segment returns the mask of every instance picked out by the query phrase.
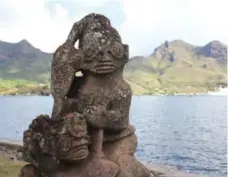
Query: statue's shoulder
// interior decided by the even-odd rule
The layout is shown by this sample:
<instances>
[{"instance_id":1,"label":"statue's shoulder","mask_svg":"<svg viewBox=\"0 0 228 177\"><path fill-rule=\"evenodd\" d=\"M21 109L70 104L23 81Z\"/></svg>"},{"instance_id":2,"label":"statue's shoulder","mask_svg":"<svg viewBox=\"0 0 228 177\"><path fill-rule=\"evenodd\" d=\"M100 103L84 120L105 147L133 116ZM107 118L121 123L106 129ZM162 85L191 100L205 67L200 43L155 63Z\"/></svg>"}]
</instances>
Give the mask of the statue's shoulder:
<instances>
[{"instance_id":1,"label":"statue's shoulder","mask_svg":"<svg viewBox=\"0 0 228 177\"><path fill-rule=\"evenodd\" d=\"M118 95L122 95L121 93L123 93L123 95L127 95L132 95L132 91L130 85L128 84L129 83L124 80L124 79L120 79L122 80L119 80L117 85L116 85L115 89Z\"/></svg>"},{"instance_id":2,"label":"statue's shoulder","mask_svg":"<svg viewBox=\"0 0 228 177\"><path fill-rule=\"evenodd\" d=\"M122 79L119 85L119 87L123 90L131 90L131 88L129 84L126 80Z\"/></svg>"}]
</instances>

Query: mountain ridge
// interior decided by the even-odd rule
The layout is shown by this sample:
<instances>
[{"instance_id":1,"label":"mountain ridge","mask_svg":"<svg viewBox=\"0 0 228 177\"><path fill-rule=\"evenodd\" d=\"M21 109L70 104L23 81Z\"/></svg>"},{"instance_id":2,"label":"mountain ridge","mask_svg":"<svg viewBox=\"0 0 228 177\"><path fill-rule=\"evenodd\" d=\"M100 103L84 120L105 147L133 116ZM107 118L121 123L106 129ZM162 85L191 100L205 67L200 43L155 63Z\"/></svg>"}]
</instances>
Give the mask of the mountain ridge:
<instances>
[{"instance_id":1,"label":"mountain ridge","mask_svg":"<svg viewBox=\"0 0 228 177\"><path fill-rule=\"evenodd\" d=\"M124 77L129 82L132 87L134 92L145 93L151 94L156 89L164 89L177 90L181 83L187 83L188 86L196 87L197 84L203 87L207 87L208 84L215 85L227 83L227 46L216 40L211 41L203 46L196 46L188 43L182 40L174 40L172 41L166 41L156 48L154 50L152 54L146 57L138 55L138 56L131 57L124 70ZM0 41L0 79L5 80L25 80L29 82L43 83L48 84L50 83L50 72L52 56L54 54L44 52L30 44L27 40L24 39L16 43L12 43Z\"/></svg>"},{"instance_id":2,"label":"mountain ridge","mask_svg":"<svg viewBox=\"0 0 228 177\"><path fill-rule=\"evenodd\" d=\"M2 41L0 41L0 78L5 79L22 79L32 81L34 80L38 82L43 82L48 83L48 77L50 76L46 76L46 74L51 71L50 70L52 54L44 52L30 44L27 40L22 40L16 43L10 43Z\"/></svg>"}]
</instances>

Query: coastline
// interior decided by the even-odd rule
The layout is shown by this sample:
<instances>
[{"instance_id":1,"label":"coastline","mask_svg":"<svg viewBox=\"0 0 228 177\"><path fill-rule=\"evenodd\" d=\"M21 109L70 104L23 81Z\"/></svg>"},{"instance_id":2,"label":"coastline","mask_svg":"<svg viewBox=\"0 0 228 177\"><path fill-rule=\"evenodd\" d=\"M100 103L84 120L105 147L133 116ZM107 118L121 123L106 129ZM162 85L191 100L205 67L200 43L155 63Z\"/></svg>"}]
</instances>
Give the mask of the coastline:
<instances>
[{"instance_id":1,"label":"coastline","mask_svg":"<svg viewBox=\"0 0 228 177\"><path fill-rule=\"evenodd\" d=\"M0 161L4 164L4 161L6 161L8 166L11 165L14 167L16 164L18 171L25 163L24 161L23 163L22 155L20 151L20 150L22 147L22 143L21 141L17 141L6 139L1 139L0 142ZM201 175L193 174L181 171L174 167L166 165L155 164L149 163L142 163L146 165L151 172L151 177L208 177ZM1 168L4 168L4 165L1 165L0 166L0 177L1 175Z\"/></svg>"},{"instance_id":2,"label":"coastline","mask_svg":"<svg viewBox=\"0 0 228 177\"><path fill-rule=\"evenodd\" d=\"M156 93L150 94L143 93L141 94L133 93L132 97L133 96L199 96L208 95L208 93L183 93L167 94ZM0 93L0 97L7 96L51 96L51 93L49 92L41 92L43 91L36 93L29 93L31 92L25 93Z\"/></svg>"},{"instance_id":3,"label":"coastline","mask_svg":"<svg viewBox=\"0 0 228 177\"><path fill-rule=\"evenodd\" d=\"M162 96L186 96L203 95L207 95L208 93L208 91L198 89L189 91L190 90L175 90L177 91L168 90L164 88L158 89L159 88L150 91L146 91L142 92L135 90L132 87L133 95L136 96L143 96L147 95ZM27 87L17 88L5 89L5 90L0 88L0 96L28 96L32 95L45 96L49 96L51 95L51 91L50 86L45 86L41 87Z\"/></svg>"}]
</instances>

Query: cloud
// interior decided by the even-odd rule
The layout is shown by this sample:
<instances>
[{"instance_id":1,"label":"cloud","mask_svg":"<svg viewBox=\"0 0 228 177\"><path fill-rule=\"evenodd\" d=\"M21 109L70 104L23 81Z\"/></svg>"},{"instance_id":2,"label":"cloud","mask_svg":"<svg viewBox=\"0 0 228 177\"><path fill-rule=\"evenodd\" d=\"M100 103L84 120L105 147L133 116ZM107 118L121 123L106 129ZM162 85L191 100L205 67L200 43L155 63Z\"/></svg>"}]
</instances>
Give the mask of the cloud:
<instances>
[{"instance_id":1,"label":"cloud","mask_svg":"<svg viewBox=\"0 0 228 177\"><path fill-rule=\"evenodd\" d=\"M226 8L228 4L227 0L148 0L58 0L1 0L0 5L1 16L0 17L0 40L12 42L17 42L25 38L35 46L47 52L53 52L66 38L74 22L80 19L85 15L91 12L103 13L109 17L122 36L123 42L129 44L130 48L130 55L150 55L156 47L166 40L181 39L196 45L203 45L212 40L220 40L228 45L228 24L225 17L227 16Z\"/></svg>"},{"instance_id":2,"label":"cloud","mask_svg":"<svg viewBox=\"0 0 228 177\"><path fill-rule=\"evenodd\" d=\"M43 0L1 0L0 5L1 16L0 19L0 40L11 42L17 42L23 39L27 39L30 43L36 47L41 49L46 52L52 52L61 44L65 41L68 34L74 22L80 20L81 18L89 13L94 12L99 13L99 7L107 3L108 2L105 0ZM108 3L112 2L116 2L116 0L109 0Z\"/></svg>"},{"instance_id":3,"label":"cloud","mask_svg":"<svg viewBox=\"0 0 228 177\"><path fill-rule=\"evenodd\" d=\"M124 40L131 45L130 50L132 55L148 55L152 53L154 48L156 47L166 40L170 40L181 39L196 45L203 45L212 40L219 40L227 44L228 44L228 24L226 21L228 1L226 0L171 0L137 0L133 1L125 0L119 0L124 2L123 8L125 15L125 19L120 29L122 35Z\"/></svg>"},{"instance_id":4,"label":"cloud","mask_svg":"<svg viewBox=\"0 0 228 177\"><path fill-rule=\"evenodd\" d=\"M136 1L123 0L123 10L125 14L125 18L120 28L120 32L123 38L123 41L131 45L129 47L131 55L136 55L142 53L144 53L143 48L145 48L145 46L150 46L150 45L153 41L152 36L154 31L158 25L159 21L163 14L162 10L163 3L162 1L154 0L134 0Z\"/></svg>"},{"instance_id":5,"label":"cloud","mask_svg":"<svg viewBox=\"0 0 228 177\"><path fill-rule=\"evenodd\" d=\"M48 9L46 8L44 0L19 0L21 1L13 0L6 0L0 3L4 4L4 8L6 13L1 15L5 17L7 20L1 20L0 33L0 39L3 40L13 42L17 42L25 38L35 46L45 51L52 52L54 51L56 47L64 41L73 23L72 19L68 18L68 11L58 3L54 4L55 16L52 16Z\"/></svg>"}]
</instances>

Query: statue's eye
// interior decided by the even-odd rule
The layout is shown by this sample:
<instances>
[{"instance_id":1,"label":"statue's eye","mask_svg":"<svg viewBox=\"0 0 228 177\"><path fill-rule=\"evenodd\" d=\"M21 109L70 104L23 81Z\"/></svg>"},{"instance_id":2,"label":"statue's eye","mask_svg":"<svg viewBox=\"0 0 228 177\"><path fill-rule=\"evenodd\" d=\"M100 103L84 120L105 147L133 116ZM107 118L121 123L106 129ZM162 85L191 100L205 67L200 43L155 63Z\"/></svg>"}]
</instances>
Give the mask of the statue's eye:
<instances>
[{"instance_id":1,"label":"statue's eye","mask_svg":"<svg viewBox=\"0 0 228 177\"><path fill-rule=\"evenodd\" d=\"M90 33L86 34L83 40L83 51L85 55L85 60L90 60L87 58L89 58L96 54L96 53L98 49L98 41L96 37L93 32L88 32Z\"/></svg>"},{"instance_id":2,"label":"statue's eye","mask_svg":"<svg viewBox=\"0 0 228 177\"><path fill-rule=\"evenodd\" d=\"M92 46L86 46L84 52L86 56L90 57L95 54L96 50L96 47L91 45Z\"/></svg>"},{"instance_id":3,"label":"statue's eye","mask_svg":"<svg viewBox=\"0 0 228 177\"><path fill-rule=\"evenodd\" d=\"M97 50L98 52L97 44L94 44L96 43L92 41L90 42L86 45L85 45L84 49L84 53L86 57L85 56L85 60L92 60L92 58L91 57L96 54Z\"/></svg>"},{"instance_id":4,"label":"statue's eye","mask_svg":"<svg viewBox=\"0 0 228 177\"><path fill-rule=\"evenodd\" d=\"M111 52L114 57L118 59L121 59L124 55L124 48L122 44L116 41L115 41L111 47Z\"/></svg>"}]
</instances>

